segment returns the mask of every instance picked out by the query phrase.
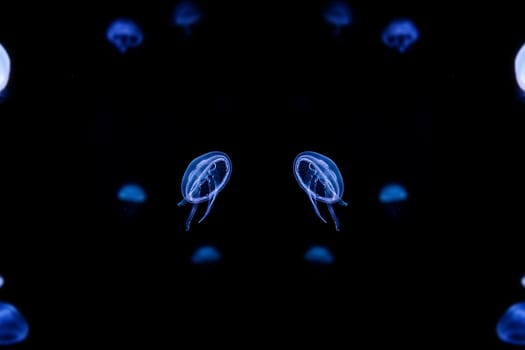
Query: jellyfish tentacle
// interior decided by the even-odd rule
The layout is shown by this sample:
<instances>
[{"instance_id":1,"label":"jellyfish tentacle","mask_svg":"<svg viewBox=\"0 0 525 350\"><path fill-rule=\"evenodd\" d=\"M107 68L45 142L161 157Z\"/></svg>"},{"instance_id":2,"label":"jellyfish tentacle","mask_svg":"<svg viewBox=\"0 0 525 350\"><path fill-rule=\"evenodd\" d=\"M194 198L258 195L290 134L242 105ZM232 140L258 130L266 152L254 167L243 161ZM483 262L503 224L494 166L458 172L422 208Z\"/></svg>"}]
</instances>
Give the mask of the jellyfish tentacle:
<instances>
[{"instance_id":1,"label":"jellyfish tentacle","mask_svg":"<svg viewBox=\"0 0 525 350\"><path fill-rule=\"evenodd\" d=\"M330 214L335 225L335 227L336 231L340 231L340 225L338 217L336 216L335 211L332 204L328 203L327 204L328 210Z\"/></svg>"},{"instance_id":2,"label":"jellyfish tentacle","mask_svg":"<svg viewBox=\"0 0 525 350\"><path fill-rule=\"evenodd\" d=\"M198 203L194 203L186 221L186 231L189 231L191 222L196 212L198 205Z\"/></svg>"},{"instance_id":3,"label":"jellyfish tentacle","mask_svg":"<svg viewBox=\"0 0 525 350\"><path fill-rule=\"evenodd\" d=\"M208 215L212 207L214 202L217 195L216 190L217 184L214 178L212 177L208 177L209 193L209 197L207 209L203 216L201 218L197 223L201 223ZM212 184L212 178L213 180L213 187Z\"/></svg>"},{"instance_id":4,"label":"jellyfish tentacle","mask_svg":"<svg viewBox=\"0 0 525 350\"><path fill-rule=\"evenodd\" d=\"M317 197L317 193L316 193L318 178L316 177L310 182L313 182L313 190L309 192L309 197L312 204L315 212L318 217L325 223L327 223L327 222L322 216L319 211L316 199Z\"/></svg>"}]
</instances>

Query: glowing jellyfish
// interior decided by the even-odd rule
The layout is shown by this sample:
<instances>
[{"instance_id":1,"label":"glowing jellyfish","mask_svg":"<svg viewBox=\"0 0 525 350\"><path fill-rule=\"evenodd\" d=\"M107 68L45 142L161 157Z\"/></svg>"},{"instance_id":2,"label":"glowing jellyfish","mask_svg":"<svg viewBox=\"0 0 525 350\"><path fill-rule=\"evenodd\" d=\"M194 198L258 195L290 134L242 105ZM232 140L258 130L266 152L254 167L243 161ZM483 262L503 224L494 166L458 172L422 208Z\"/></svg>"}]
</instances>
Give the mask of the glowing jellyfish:
<instances>
[{"instance_id":1,"label":"glowing jellyfish","mask_svg":"<svg viewBox=\"0 0 525 350\"><path fill-rule=\"evenodd\" d=\"M4 302L0 302L0 346L6 346L16 344L22 342L27 338L29 331L29 327L26 320L16 307L9 303Z\"/></svg>"},{"instance_id":2,"label":"glowing jellyfish","mask_svg":"<svg viewBox=\"0 0 525 350\"><path fill-rule=\"evenodd\" d=\"M107 29L106 33L106 37L108 41L112 44L122 53L126 53L128 49L137 47L141 45L144 39L144 35L142 31L135 21L127 18L120 18L115 20L111 23Z\"/></svg>"},{"instance_id":3,"label":"glowing jellyfish","mask_svg":"<svg viewBox=\"0 0 525 350\"><path fill-rule=\"evenodd\" d=\"M229 180L232 170L232 164L230 159L225 153L218 151L213 151L204 154L194 159L188 166L183 176L181 187L183 198L178 204L179 207L187 203L192 203L192 208L186 222L186 231L190 231L189 230L192 219L196 212L198 205L203 202L208 201L207 210L198 222L201 223L208 215L219 192L223 189Z\"/></svg>"},{"instance_id":4,"label":"glowing jellyfish","mask_svg":"<svg viewBox=\"0 0 525 350\"><path fill-rule=\"evenodd\" d=\"M190 0L183 0L175 6L173 13L172 22L175 26L181 27L188 36L191 35L191 28L195 25L201 20L202 14L201 10L194 1Z\"/></svg>"},{"instance_id":5,"label":"glowing jellyfish","mask_svg":"<svg viewBox=\"0 0 525 350\"><path fill-rule=\"evenodd\" d=\"M497 324L496 330L498 338L502 341L509 344L525 346L525 302L519 302L521 303L516 303L510 306L499 320Z\"/></svg>"},{"instance_id":6,"label":"glowing jellyfish","mask_svg":"<svg viewBox=\"0 0 525 350\"><path fill-rule=\"evenodd\" d=\"M518 95L524 102L525 100L525 44L523 44L516 55L514 63L515 77L519 88Z\"/></svg>"},{"instance_id":7,"label":"glowing jellyfish","mask_svg":"<svg viewBox=\"0 0 525 350\"><path fill-rule=\"evenodd\" d=\"M396 182L392 182L383 186L379 192L378 197L379 202L383 204L386 210L387 214L391 217L398 217L403 212L404 206L402 205L408 198L408 194L405 188L400 184Z\"/></svg>"},{"instance_id":8,"label":"glowing jellyfish","mask_svg":"<svg viewBox=\"0 0 525 350\"><path fill-rule=\"evenodd\" d=\"M328 248L321 246L316 245L311 247L305 252L304 257L305 261L309 262L309 263L326 265L334 263L334 258L332 254Z\"/></svg>"},{"instance_id":9,"label":"glowing jellyfish","mask_svg":"<svg viewBox=\"0 0 525 350\"><path fill-rule=\"evenodd\" d=\"M345 1L339 0L335 0L328 3L324 10L323 15L324 20L330 25L334 28L334 35L339 35L344 27L348 27L353 21L351 8Z\"/></svg>"},{"instance_id":10,"label":"glowing jellyfish","mask_svg":"<svg viewBox=\"0 0 525 350\"><path fill-rule=\"evenodd\" d=\"M323 222L327 223L320 213L317 203L319 201L327 204L328 210L334 222L336 231L340 231L340 224L333 207L334 202L344 206L348 205L342 198L344 188L344 184L342 176L336 164L329 158L319 153L311 151L306 151L298 154L295 159L293 165L293 171L296 179L299 185L307 194L313 206L315 213Z\"/></svg>"},{"instance_id":11,"label":"glowing jellyfish","mask_svg":"<svg viewBox=\"0 0 525 350\"><path fill-rule=\"evenodd\" d=\"M136 216L141 205L146 201L147 197L146 193L142 186L136 183L126 183L120 187L117 193L117 198L123 205L123 212L125 216L129 218Z\"/></svg>"},{"instance_id":12,"label":"glowing jellyfish","mask_svg":"<svg viewBox=\"0 0 525 350\"><path fill-rule=\"evenodd\" d=\"M221 253L214 247L210 245L206 245L198 248L194 253L191 258L192 263L198 265L207 264L211 264L219 262L222 258Z\"/></svg>"},{"instance_id":13,"label":"glowing jellyfish","mask_svg":"<svg viewBox=\"0 0 525 350\"><path fill-rule=\"evenodd\" d=\"M1 274L0 277L0 288L3 287L4 283L5 285L5 280Z\"/></svg>"},{"instance_id":14,"label":"glowing jellyfish","mask_svg":"<svg viewBox=\"0 0 525 350\"><path fill-rule=\"evenodd\" d=\"M10 58L6 50L0 42L0 101L4 98L6 94L6 88L9 81L10 76L11 66Z\"/></svg>"},{"instance_id":15,"label":"glowing jellyfish","mask_svg":"<svg viewBox=\"0 0 525 350\"><path fill-rule=\"evenodd\" d=\"M409 19L405 18L397 18L399 19L392 20L385 28L382 33L382 41L387 47L392 48L396 50L400 53L403 53L417 41L419 37L419 31L417 27L414 22Z\"/></svg>"},{"instance_id":16,"label":"glowing jellyfish","mask_svg":"<svg viewBox=\"0 0 525 350\"><path fill-rule=\"evenodd\" d=\"M521 284L525 289L525 274L521 279Z\"/></svg>"}]
</instances>

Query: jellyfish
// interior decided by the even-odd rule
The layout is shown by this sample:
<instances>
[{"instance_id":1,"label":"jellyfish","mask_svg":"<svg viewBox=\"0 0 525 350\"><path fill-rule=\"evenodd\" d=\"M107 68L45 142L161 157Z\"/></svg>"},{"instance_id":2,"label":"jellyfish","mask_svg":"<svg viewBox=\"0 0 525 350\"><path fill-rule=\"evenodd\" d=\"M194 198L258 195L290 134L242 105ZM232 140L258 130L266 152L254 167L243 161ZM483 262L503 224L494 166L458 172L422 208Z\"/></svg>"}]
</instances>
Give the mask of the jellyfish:
<instances>
[{"instance_id":1,"label":"jellyfish","mask_svg":"<svg viewBox=\"0 0 525 350\"><path fill-rule=\"evenodd\" d=\"M172 22L174 25L182 28L187 36L191 36L191 28L195 25L201 20L202 14L201 10L194 1L190 0L183 0L177 4L174 9L172 18Z\"/></svg>"},{"instance_id":2,"label":"jellyfish","mask_svg":"<svg viewBox=\"0 0 525 350\"><path fill-rule=\"evenodd\" d=\"M208 215L218 194L226 185L230 178L232 170L232 164L230 158L223 152L217 151L213 151L201 155L190 162L183 176L181 187L183 198L177 205L182 206L187 203L191 203L192 207L186 221L186 231L189 231L192 219L196 212L198 205L203 202L208 201L208 205L205 213L197 223L201 223Z\"/></svg>"},{"instance_id":3,"label":"jellyfish","mask_svg":"<svg viewBox=\"0 0 525 350\"><path fill-rule=\"evenodd\" d=\"M10 58L4 46L0 42L0 102L5 98L7 93L6 90L9 81L11 68L11 63Z\"/></svg>"},{"instance_id":4,"label":"jellyfish","mask_svg":"<svg viewBox=\"0 0 525 350\"><path fill-rule=\"evenodd\" d=\"M324 265L328 265L334 263L334 258L332 254L329 249L323 246L315 245L309 248L304 254L304 260L310 263Z\"/></svg>"},{"instance_id":5,"label":"jellyfish","mask_svg":"<svg viewBox=\"0 0 525 350\"><path fill-rule=\"evenodd\" d=\"M122 201L124 213L126 217L134 217L137 213L142 204L146 201L147 197L146 193L142 186L137 183L130 182L122 185L119 189L117 193L117 198L121 203Z\"/></svg>"},{"instance_id":6,"label":"jellyfish","mask_svg":"<svg viewBox=\"0 0 525 350\"><path fill-rule=\"evenodd\" d=\"M326 22L334 28L333 34L336 36L340 35L343 28L351 25L353 21L351 8L345 1L341 0L334 0L329 2L325 8L323 13L323 17Z\"/></svg>"},{"instance_id":7,"label":"jellyfish","mask_svg":"<svg viewBox=\"0 0 525 350\"><path fill-rule=\"evenodd\" d=\"M518 86L518 97L521 101L525 102L525 42L518 51L515 57L514 64L514 68L516 81Z\"/></svg>"},{"instance_id":8,"label":"jellyfish","mask_svg":"<svg viewBox=\"0 0 525 350\"><path fill-rule=\"evenodd\" d=\"M191 258L192 263L197 265L210 264L216 263L220 261L222 257L221 253L214 247L210 245L204 245L206 246L199 247L194 253Z\"/></svg>"},{"instance_id":9,"label":"jellyfish","mask_svg":"<svg viewBox=\"0 0 525 350\"><path fill-rule=\"evenodd\" d=\"M393 217L397 217L401 215L404 209L403 203L408 199L408 194L405 188L400 183L394 182L385 184L379 191L378 198L379 202L383 204L388 216Z\"/></svg>"},{"instance_id":10,"label":"jellyfish","mask_svg":"<svg viewBox=\"0 0 525 350\"><path fill-rule=\"evenodd\" d=\"M525 346L525 302L519 302L521 303L516 303L510 306L502 316L497 323L496 331L498 337L502 342L515 345Z\"/></svg>"},{"instance_id":11,"label":"jellyfish","mask_svg":"<svg viewBox=\"0 0 525 350\"><path fill-rule=\"evenodd\" d=\"M29 331L28 323L24 317L15 306L9 303L3 302L0 301L0 346L7 346L16 344L22 342L27 338Z\"/></svg>"},{"instance_id":12,"label":"jellyfish","mask_svg":"<svg viewBox=\"0 0 525 350\"><path fill-rule=\"evenodd\" d=\"M117 50L123 54L127 52L128 49L137 47L141 45L144 39L144 35L142 31L135 21L127 18L119 18L112 21L108 28L107 27L106 36L107 40L117 48Z\"/></svg>"},{"instance_id":13,"label":"jellyfish","mask_svg":"<svg viewBox=\"0 0 525 350\"><path fill-rule=\"evenodd\" d=\"M405 18L399 18L391 21L384 29L382 33L382 41L387 47L392 48L396 50L400 53L404 53L418 40L419 36L419 31L417 27L414 22L409 19Z\"/></svg>"},{"instance_id":14,"label":"jellyfish","mask_svg":"<svg viewBox=\"0 0 525 350\"><path fill-rule=\"evenodd\" d=\"M349 205L342 198L344 188L344 184L342 176L336 164L329 158L319 153L311 151L306 151L298 154L293 163L293 171L296 179L299 185L307 194L311 202L316 215L325 223L327 222L320 213L317 203L319 201L327 204L327 208L335 225L336 232L340 230L340 224L333 207L335 203L344 206Z\"/></svg>"},{"instance_id":15,"label":"jellyfish","mask_svg":"<svg viewBox=\"0 0 525 350\"><path fill-rule=\"evenodd\" d=\"M525 289L525 274L524 276L522 276L521 280L521 284Z\"/></svg>"},{"instance_id":16,"label":"jellyfish","mask_svg":"<svg viewBox=\"0 0 525 350\"><path fill-rule=\"evenodd\" d=\"M0 277L0 288L2 288L5 283L5 280L3 276L1 274Z\"/></svg>"}]
</instances>

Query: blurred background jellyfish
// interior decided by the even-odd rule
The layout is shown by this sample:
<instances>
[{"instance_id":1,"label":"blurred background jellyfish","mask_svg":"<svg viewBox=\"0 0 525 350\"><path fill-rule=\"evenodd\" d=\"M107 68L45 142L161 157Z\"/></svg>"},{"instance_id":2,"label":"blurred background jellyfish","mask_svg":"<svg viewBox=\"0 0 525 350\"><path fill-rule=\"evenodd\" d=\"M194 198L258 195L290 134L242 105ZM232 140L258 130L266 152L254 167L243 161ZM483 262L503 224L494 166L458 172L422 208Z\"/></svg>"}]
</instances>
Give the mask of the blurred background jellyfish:
<instances>
[{"instance_id":1,"label":"blurred background jellyfish","mask_svg":"<svg viewBox=\"0 0 525 350\"><path fill-rule=\"evenodd\" d=\"M328 2L324 9L323 14L323 18L329 25L333 27L333 33L335 36L339 36L344 28L349 26L353 23L353 18L351 9L347 2L340 0L333 0Z\"/></svg>"},{"instance_id":2,"label":"blurred background jellyfish","mask_svg":"<svg viewBox=\"0 0 525 350\"><path fill-rule=\"evenodd\" d=\"M4 46L0 42L0 102L5 98L7 93L6 88L9 81L10 76L11 66L10 58Z\"/></svg>"},{"instance_id":3,"label":"blurred background jellyfish","mask_svg":"<svg viewBox=\"0 0 525 350\"><path fill-rule=\"evenodd\" d=\"M191 36L191 28L196 25L200 21L202 16L202 12L200 8L194 0L181 0L175 7L173 11L172 22L175 26L182 28L184 32L187 36Z\"/></svg>"},{"instance_id":4,"label":"blurred background jellyfish","mask_svg":"<svg viewBox=\"0 0 525 350\"><path fill-rule=\"evenodd\" d=\"M386 184L381 188L379 192L378 197L379 202L383 205L388 216L393 218L398 217L403 214L404 210L403 204L407 201L408 197L408 193L404 186L399 183L395 182L390 183Z\"/></svg>"},{"instance_id":5,"label":"blurred background jellyfish","mask_svg":"<svg viewBox=\"0 0 525 350\"><path fill-rule=\"evenodd\" d=\"M117 50L123 54L127 52L130 48L134 48L140 46L144 40L144 36L143 32L137 24L133 20L126 18L118 18L111 23L107 29L106 34L107 39Z\"/></svg>"},{"instance_id":6,"label":"blurred background jellyfish","mask_svg":"<svg viewBox=\"0 0 525 350\"><path fill-rule=\"evenodd\" d=\"M145 190L139 184L130 182L122 185L119 189L117 193L117 198L123 205L123 213L127 218L135 217L137 214L139 209L146 200L147 196Z\"/></svg>"},{"instance_id":7,"label":"blurred background jellyfish","mask_svg":"<svg viewBox=\"0 0 525 350\"><path fill-rule=\"evenodd\" d=\"M407 18L399 18L391 21L384 29L382 33L382 42L388 47L396 50L400 53L405 53L419 38L419 31L417 27L414 22Z\"/></svg>"},{"instance_id":8,"label":"blurred background jellyfish","mask_svg":"<svg viewBox=\"0 0 525 350\"><path fill-rule=\"evenodd\" d=\"M314 264L325 265L332 264L334 261L334 257L328 248L319 245L315 245L308 248L304 254L304 260L310 263Z\"/></svg>"},{"instance_id":9,"label":"blurred background jellyfish","mask_svg":"<svg viewBox=\"0 0 525 350\"><path fill-rule=\"evenodd\" d=\"M5 280L1 274L0 276L0 288L2 288L5 282Z\"/></svg>"},{"instance_id":10,"label":"blurred background jellyfish","mask_svg":"<svg viewBox=\"0 0 525 350\"><path fill-rule=\"evenodd\" d=\"M516 81L518 85L518 91L517 95L519 99L523 102L525 102L525 42L518 51L515 57L514 64L514 68Z\"/></svg>"},{"instance_id":11,"label":"blurred background jellyfish","mask_svg":"<svg viewBox=\"0 0 525 350\"><path fill-rule=\"evenodd\" d=\"M222 258L222 254L214 247L210 245L206 245L200 247L196 249L191 258L191 263L198 265L211 264L218 263Z\"/></svg>"},{"instance_id":12,"label":"blurred background jellyfish","mask_svg":"<svg viewBox=\"0 0 525 350\"><path fill-rule=\"evenodd\" d=\"M16 344L22 342L27 338L29 331L29 327L28 323L24 317L15 306L9 303L3 302L0 301L0 346L7 346Z\"/></svg>"},{"instance_id":13,"label":"blurred background jellyfish","mask_svg":"<svg viewBox=\"0 0 525 350\"><path fill-rule=\"evenodd\" d=\"M521 280L521 284L525 289L525 274L524 276L522 276Z\"/></svg>"}]
</instances>

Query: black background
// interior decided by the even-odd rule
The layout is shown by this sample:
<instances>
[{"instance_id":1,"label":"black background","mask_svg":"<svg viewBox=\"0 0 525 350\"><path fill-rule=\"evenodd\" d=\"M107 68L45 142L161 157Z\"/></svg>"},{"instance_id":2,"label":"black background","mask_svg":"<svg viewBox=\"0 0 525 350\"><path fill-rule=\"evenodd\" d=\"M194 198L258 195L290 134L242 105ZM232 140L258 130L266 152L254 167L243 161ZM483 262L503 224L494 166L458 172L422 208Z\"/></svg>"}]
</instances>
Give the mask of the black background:
<instances>
[{"instance_id":1,"label":"black background","mask_svg":"<svg viewBox=\"0 0 525 350\"><path fill-rule=\"evenodd\" d=\"M520 196L520 121L525 107L517 98L511 62L523 38L517 8L480 7L466 11L439 1L415 6L407 2L359 1L350 3L355 21L337 39L321 17L324 1L201 2L203 17L189 38L169 22L174 3L108 1L103 4L40 4L35 7L9 6L0 14L0 40L11 55L12 71L8 97L0 106L4 133L5 227L1 234L0 272L6 279L0 298L17 306L30 322L30 338L13 348L36 349L45 345L69 349L80 345L166 347L183 344L265 346L311 344L371 347L388 345L420 348L441 341L454 344L459 339L496 349L509 347L497 340L493 327L505 309L525 296L518 280L524 272L520 251L520 207L510 203ZM309 200L293 178L292 163L296 154L307 149L326 154L336 162L344 178L346 207L334 206L342 227L339 233L316 217ZM179 207L181 178L191 159L211 150L225 151L232 159L233 175L204 222L183 231L190 206ZM421 38L404 56L386 48L379 39L387 21L400 16L410 17L419 26ZM122 55L105 39L105 31L112 19L123 16L133 18L144 31L144 44ZM401 217L391 219L376 198L381 185L394 180L405 185L410 195ZM134 180L143 185L149 198L134 217L126 216L115 196L120 184ZM445 132L438 151L451 149L439 169L445 204L433 196L433 125L437 119ZM189 259L196 247L213 243L223 254L224 260L216 266L192 266ZM312 244L323 244L332 250L337 263L322 268L304 263L303 252Z\"/></svg>"}]
</instances>

